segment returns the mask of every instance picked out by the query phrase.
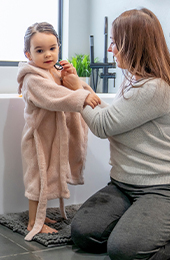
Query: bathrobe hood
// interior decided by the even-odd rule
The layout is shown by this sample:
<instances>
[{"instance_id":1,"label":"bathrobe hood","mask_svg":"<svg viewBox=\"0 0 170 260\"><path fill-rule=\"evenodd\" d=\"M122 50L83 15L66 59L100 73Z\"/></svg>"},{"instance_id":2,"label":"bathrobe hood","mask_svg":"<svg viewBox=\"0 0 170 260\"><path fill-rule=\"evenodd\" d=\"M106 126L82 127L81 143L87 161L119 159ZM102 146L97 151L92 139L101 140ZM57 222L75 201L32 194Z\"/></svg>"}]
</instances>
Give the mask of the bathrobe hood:
<instances>
[{"instance_id":1,"label":"bathrobe hood","mask_svg":"<svg viewBox=\"0 0 170 260\"><path fill-rule=\"evenodd\" d=\"M73 91L55 83L53 78L48 71L33 66L27 63L20 63L19 66L17 79L19 84L18 92L22 94L25 105L24 113L25 123L23 131L21 144L23 167L23 176L25 188L25 196L30 200L39 201L34 228L28 234L25 239L30 240L41 230L45 220L46 212L47 200L59 198L60 202L61 214L65 217L63 206L63 198L69 198L70 194L67 183L75 184L84 184L83 171L85 162L87 145L87 137L88 129L79 112L81 112L86 98L90 92L83 89Z\"/></svg>"}]
</instances>

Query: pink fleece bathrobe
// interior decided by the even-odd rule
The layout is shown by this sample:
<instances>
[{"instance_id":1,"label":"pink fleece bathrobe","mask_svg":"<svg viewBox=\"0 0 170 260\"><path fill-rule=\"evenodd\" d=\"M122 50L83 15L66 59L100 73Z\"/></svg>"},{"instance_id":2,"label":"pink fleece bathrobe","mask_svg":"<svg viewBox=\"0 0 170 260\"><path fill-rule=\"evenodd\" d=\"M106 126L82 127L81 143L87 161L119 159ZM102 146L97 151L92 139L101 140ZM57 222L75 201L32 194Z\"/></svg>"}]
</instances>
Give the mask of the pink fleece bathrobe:
<instances>
[{"instance_id":1,"label":"pink fleece bathrobe","mask_svg":"<svg viewBox=\"0 0 170 260\"><path fill-rule=\"evenodd\" d=\"M47 201L53 199L60 198L60 205L62 216L65 217L63 207L63 198L69 198L70 194L67 184L83 184L83 170L85 161L87 144L87 127L80 114L74 112L80 112L83 108L84 102L90 91L82 89L74 91L70 90L63 86L57 85L49 72L43 69L35 67L27 63L20 63L17 78L19 85L19 93L22 93L25 104L24 116L25 120L25 125L23 131L21 146L23 163L23 176L25 188L25 196L30 200L39 201L34 228L29 232L25 238L27 240L32 240L33 236L41 230L45 220Z\"/></svg>"}]
</instances>

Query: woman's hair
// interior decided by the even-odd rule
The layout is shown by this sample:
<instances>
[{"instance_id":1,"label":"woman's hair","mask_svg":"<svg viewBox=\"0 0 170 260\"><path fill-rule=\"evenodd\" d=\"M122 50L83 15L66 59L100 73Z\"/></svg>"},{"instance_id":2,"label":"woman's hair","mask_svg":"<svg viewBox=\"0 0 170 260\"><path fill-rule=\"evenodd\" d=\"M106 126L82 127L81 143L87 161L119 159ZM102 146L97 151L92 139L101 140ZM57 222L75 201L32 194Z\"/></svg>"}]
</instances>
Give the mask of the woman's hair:
<instances>
[{"instance_id":1,"label":"woman's hair","mask_svg":"<svg viewBox=\"0 0 170 260\"><path fill-rule=\"evenodd\" d=\"M123 13L113 21L112 26L112 35L118 50L121 58L123 62L123 66L125 69L125 76L132 85L132 77L135 75L141 76L143 78L155 77L156 78L161 78L167 82L170 86L170 54L167 46L162 28L160 23L157 17L149 10L145 8L139 10L135 9L127 11Z\"/></svg>"},{"instance_id":2,"label":"woman's hair","mask_svg":"<svg viewBox=\"0 0 170 260\"><path fill-rule=\"evenodd\" d=\"M31 26L27 28L24 38L24 53L29 52L30 52L30 42L33 35L38 32L43 33L47 33L52 34L56 37L58 45L59 45L59 40L58 35L53 26L50 24L46 22L41 22L43 23L36 23Z\"/></svg>"}]
</instances>

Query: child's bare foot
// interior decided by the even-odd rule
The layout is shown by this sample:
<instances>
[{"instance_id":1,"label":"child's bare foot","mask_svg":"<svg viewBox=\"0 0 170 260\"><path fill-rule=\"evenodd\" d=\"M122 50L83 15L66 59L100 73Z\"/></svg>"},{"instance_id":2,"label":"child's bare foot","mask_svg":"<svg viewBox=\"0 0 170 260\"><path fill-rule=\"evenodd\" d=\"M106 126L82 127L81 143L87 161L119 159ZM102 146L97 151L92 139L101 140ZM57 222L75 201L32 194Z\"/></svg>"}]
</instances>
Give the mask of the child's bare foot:
<instances>
[{"instance_id":1,"label":"child's bare foot","mask_svg":"<svg viewBox=\"0 0 170 260\"><path fill-rule=\"evenodd\" d=\"M45 223L48 223L53 224L57 222L57 221L51 219L47 217L46 216Z\"/></svg>"},{"instance_id":2,"label":"child's bare foot","mask_svg":"<svg viewBox=\"0 0 170 260\"><path fill-rule=\"evenodd\" d=\"M42 233L48 233L46 234L51 233L49 234L53 233L57 233L58 231L57 230L52 228L47 225L44 224L41 231L39 232Z\"/></svg>"},{"instance_id":3,"label":"child's bare foot","mask_svg":"<svg viewBox=\"0 0 170 260\"><path fill-rule=\"evenodd\" d=\"M40 232L38 233L57 233L58 231L57 230L52 228L47 225L44 224ZM29 225L27 227L28 232L29 231L31 231L33 227Z\"/></svg>"}]
</instances>

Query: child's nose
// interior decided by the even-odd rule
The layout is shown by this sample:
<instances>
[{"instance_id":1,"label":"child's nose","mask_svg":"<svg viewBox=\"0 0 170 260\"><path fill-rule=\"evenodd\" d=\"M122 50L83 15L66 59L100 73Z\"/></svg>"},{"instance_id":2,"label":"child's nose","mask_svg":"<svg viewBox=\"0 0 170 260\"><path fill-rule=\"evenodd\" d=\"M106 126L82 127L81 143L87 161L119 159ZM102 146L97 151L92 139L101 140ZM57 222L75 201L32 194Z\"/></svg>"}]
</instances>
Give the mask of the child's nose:
<instances>
[{"instance_id":1,"label":"child's nose","mask_svg":"<svg viewBox=\"0 0 170 260\"><path fill-rule=\"evenodd\" d=\"M45 57L47 57L51 56L51 52L50 51L46 51L45 53Z\"/></svg>"}]
</instances>

